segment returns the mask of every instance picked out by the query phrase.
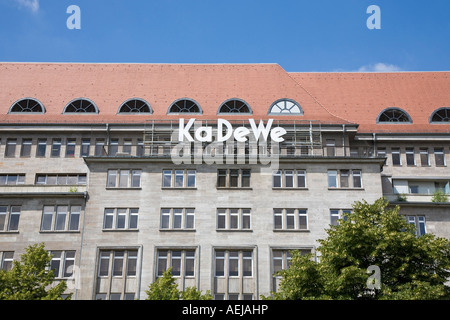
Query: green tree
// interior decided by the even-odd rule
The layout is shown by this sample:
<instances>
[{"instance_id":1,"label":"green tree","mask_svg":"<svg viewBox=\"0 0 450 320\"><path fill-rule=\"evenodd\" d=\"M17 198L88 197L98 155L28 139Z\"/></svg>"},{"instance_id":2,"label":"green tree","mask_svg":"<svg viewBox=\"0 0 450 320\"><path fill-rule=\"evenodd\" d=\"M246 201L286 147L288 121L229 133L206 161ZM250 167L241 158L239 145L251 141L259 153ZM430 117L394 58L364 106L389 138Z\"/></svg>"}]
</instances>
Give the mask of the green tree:
<instances>
[{"instance_id":1,"label":"green tree","mask_svg":"<svg viewBox=\"0 0 450 320\"><path fill-rule=\"evenodd\" d=\"M66 284L63 280L56 285L53 285L55 274L50 268L51 255L45 248L44 243L28 246L26 252L22 255L20 261L13 261L13 267L8 271L0 270L0 300L63 300L61 296L67 288ZM70 299L71 295L67 298Z\"/></svg>"},{"instance_id":2,"label":"green tree","mask_svg":"<svg viewBox=\"0 0 450 320\"><path fill-rule=\"evenodd\" d=\"M327 230L328 238L319 241L320 262L312 261L310 256L302 256L298 253L294 253L289 269L281 271L282 278L278 292L273 294L273 299L449 299L449 289L445 284L450 274L450 240L427 234L417 237L414 226L407 223L399 213L399 207L388 209L388 202L383 197L372 204L362 201L354 204L352 213L346 214L337 226L332 226ZM367 271L370 266L377 266L380 271L380 287L368 288L369 275Z\"/></svg>"},{"instance_id":3,"label":"green tree","mask_svg":"<svg viewBox=\"0 0 450 320\"><path fill-rule=\"evenodd\" d=\"M198 290L194 287L189 287L184 290L186 291L179 291L176 283L176 279L173 277L171 270L173 268L169 268L163 273L162 277L159 277L156 281L149 285L149 289L145 291L147 295L147 300L181 300L179 299L188 300L211 300L213 297L208 290L204 295Z\"/></svg>"},{"instance_id":4,"label":"green tree","mask_svg":"<svg viewBox=\"0 0 450 320\"><path fill-rule=\"evenodd\" d=\"M443 203L448 202L448 196L445 192L441 190L438 190L433 193L432 201L431 199L431 201L435 203Z\"/></svg>"}]
</instances>

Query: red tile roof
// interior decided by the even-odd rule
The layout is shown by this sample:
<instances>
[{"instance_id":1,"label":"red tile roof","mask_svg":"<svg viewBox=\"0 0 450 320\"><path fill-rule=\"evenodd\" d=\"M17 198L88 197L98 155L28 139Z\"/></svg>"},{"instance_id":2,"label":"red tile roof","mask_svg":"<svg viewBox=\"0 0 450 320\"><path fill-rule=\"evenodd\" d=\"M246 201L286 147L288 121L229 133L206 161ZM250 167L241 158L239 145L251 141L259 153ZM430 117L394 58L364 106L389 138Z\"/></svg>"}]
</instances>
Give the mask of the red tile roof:
<instances>
[{"instance_id":1,"label":"red tile roof","mask_svg":"<svg viewBox=\"0 0 450 320\"><path fill-rule=\"evenodd\" d=\"M395 73L291 73L291 76L334 114L353 122L360 124L358 131L369 133L375 132L398 133L450 133L450 123L434 124L429 124L429 118L436 109L443 107L450 107L450 72L397 72ZM377 124L376 121L379 114L387 108L399 108L407 112L412 119L412 124Z\"/></svg>"},{"instance_id":2,"label":"red tile roof","mask_svg":"<svg viewBox=\"0 0 450 320\"><path fill-rule=\"evenodd\" d=\"M450 106L450 72L384 73L289 73L276 64L114 64L50 63L0 63L0 123L142 123L149 119L176 119L181 118L218 119L217 112L221 104L228 99L237 98L245 100L252 109L253 115L219 115L225 119L266 119L270 118L284 120L320 120L322 124L338 124L359 123L361 132L381 132L385 130L392 132L450 132L450 125L429 125L428 118L437 107ZM381 125L375 123L378 115L386 107L398 107L408 112L414 124ZM281 98L289 98L299 103L304 111L304 116L276 116L267 114L272 103ZM7 114L14 101L27 97L38 99L46 109L45 114ZM194 99L203 110L203 115L167 115L167 111L173 102L182 98ZM76 98L87 98L95 102L100 114L61 114L67 103ZM153 110L153 115L144 114L117 115L119 107L129 98L141 98L148 102Z\"/></svg>"}]
</instances>

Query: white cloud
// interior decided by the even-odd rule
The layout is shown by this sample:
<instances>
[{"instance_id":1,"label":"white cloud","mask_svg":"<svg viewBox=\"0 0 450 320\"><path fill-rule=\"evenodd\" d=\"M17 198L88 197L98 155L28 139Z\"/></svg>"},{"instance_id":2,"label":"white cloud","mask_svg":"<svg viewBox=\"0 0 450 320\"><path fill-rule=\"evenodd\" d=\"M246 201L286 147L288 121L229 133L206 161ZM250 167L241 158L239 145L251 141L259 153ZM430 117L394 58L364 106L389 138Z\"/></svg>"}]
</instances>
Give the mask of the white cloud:
<instances>
[{"instance_id":1,"label":"white cloud","mask_svg":"<svg viewBox=\"0 0 450 320\"><path fill-rule=\"evenodd\" d=\"M391 64L379 63L378 63L371 65L366 65L361 67L356 71L359 72L395 72L402 71L401 68L395 65Z\"/></svg>"},{"instance_id":2,"label":"white cloud","mask_svg":"<svg viewBox=\"0 0 450 320\"><path fill-rule=\"evenodd\" d=\"M30 10L34 13L37 13L39 10L39 0L14 0L20 7L24 7Z\"/></svg>"}]
</instances>

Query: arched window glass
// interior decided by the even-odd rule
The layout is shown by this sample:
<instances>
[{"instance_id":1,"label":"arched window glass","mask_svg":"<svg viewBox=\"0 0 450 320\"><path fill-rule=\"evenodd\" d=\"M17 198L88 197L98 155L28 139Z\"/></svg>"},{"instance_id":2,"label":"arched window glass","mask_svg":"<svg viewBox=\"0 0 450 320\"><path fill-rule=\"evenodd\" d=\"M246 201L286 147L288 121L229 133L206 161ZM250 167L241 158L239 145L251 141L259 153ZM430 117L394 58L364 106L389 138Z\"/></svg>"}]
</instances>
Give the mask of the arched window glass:
<instances>
[{"instance_id":1,"label":"arched window glass","mask_svg":"<svg viewBox=\"0 0 450 320\"><path fill-rule=\"evenodd\" d=\"M198 104L194 101L189 99L182 99L175 101L170 107L168 112L169 114L174 113L172 114L185 113L202 113L201 109Z\"/></svg>"},{"instance_id":2,"label":"arched window glass","mask_svg":"<svg viewBox=\"0 0 450 320\"><path fill-rule=\"evenodd\" d=\"M68 103L66 107L65 108L63 113L98 113L98 109L96 105L91 101L87 99L81 98L80 99L76 99Z\"/></svg>"},{"instance_id":3,"label":"arched window glass","mask_svg":"<svg viewBox=\"0 0 450 320\"><path fill-rule=\"evenodd\" d=\"M251 109L250 108L244 101L236 99L230 99L232 100L225 101L221 106L219 109L219 114L236 113L241 113L248 114L252 113Z\"/></svg>"},{"instance_id":4,"label":"arched window glass","mask_svg":"<svg viewBox=\"0 0 450 320\"><path fill-rule=\"evenodd\" d=\"M119 113L152 113L152 109L150 107L148 103L140 99L131 99L126 101L120 106L118 114Z\"/></svg>"},{"instance_id":5,"label":"arched window glass","mask_svg":"<svg viewBox=\"0 0 450 320\"><path fill-rule=\"evenodd\" d=\"M27 99L22 99L14 103L11 107L9 111L9 113L43 113L46 111L45 110L42 104L38 101L34 99L30 98L25 98Z\"/></svg>"},{"instance_id":6,"label":"arched window glass","mask_svg":"<svg viewBox=\"0 0 450 320\"><path fill-rule=\"evenodd\" d=\"M446 107L438 109L437 110L433 112L432 116L430 118L430 123L445 122L450 122L450 108Z\"/></svg>"},{"instance_id":7,"label":"arched window glass","mask_svg":"<svg viewBox=\"0 0 450 320\"><path fill-rule=\"evenodd\" d=\"M299 104L292 100L288 99L282 99L275 102L274 103L270 108L268 113L272 115L303 115L303 112Z\"/></svg>"},{"instance_id":8,"label":"arched window glass","mask_svg":"<svg viewBox=\"0 0 450 320\"><path fill-rule=\"evenodd\" d=\"M398 108L388 108L390 109L386 109L378 115L377 123L394 123L392 122L399 123L397 122L406 123L412 123L412 121L409 115L404 111Z\"/></svg>"}]
</instances>

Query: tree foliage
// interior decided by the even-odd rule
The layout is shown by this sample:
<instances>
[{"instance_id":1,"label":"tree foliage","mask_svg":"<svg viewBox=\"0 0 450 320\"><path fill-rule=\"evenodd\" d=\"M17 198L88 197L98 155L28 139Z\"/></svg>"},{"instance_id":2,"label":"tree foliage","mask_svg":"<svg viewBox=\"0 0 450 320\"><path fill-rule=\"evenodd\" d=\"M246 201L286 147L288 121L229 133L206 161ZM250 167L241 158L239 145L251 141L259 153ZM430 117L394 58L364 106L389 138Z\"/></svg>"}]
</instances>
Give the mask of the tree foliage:
<instances>
[{"instance_id":1,"label":"tree foliage","mask_svg":"<svg viewBox=\"0 0 450 320\"><path fill-rule=\"evenodd\" d=\"M146 300L209 300L213 298L209 291L204 294L200 291L193 287L189 287L182 291L178 290L178 286L176 280L173 276L170 268L163 273L162 277L159 277L156 281L149 285L149 289L145 291L148 296Z\"/></svg>"},{"instance_id":2,"label":"tree foliage","mask_svg":"<svg viewBox=\"0 0 450 320\"><path fill-rule=\"evenodd\" d=\"M13 267L8 271L0 270L0 300L62 300L61 296L67 288L66 284L63 280L54 286L55 273L49 268L52 255L45 249L43 243L30 246L26 248L26 252L22 255L20 261L13 261Z\"/></svg>"},{"instance_id":3,"label":"tree foliage","mask_svg":"<svg viewBox=\"0 0 450 320\"><path fill-rule=\"evenodd\" d=\"M411 225L399 214L399 207L387 210L388 202L382 198L372 204L362 201L354 204L352 213L346 214L337 226L331 226L327 230L328 238L319 241L320 262L313 261L311 255L302 256L299 252L294 252L289 269L280 271L282 278L278 292L272 294L274 299L403 299L413 300L428 299L450 299L449 288L445 284L450 275L450 240L442 238L438 238L431 234L427 234L417 237L415 233L415 227ZM377 266L380 271L380 287L369 288L368 280L371 275L368 271L369 266Z\"/></svg>"}]
</instances>

